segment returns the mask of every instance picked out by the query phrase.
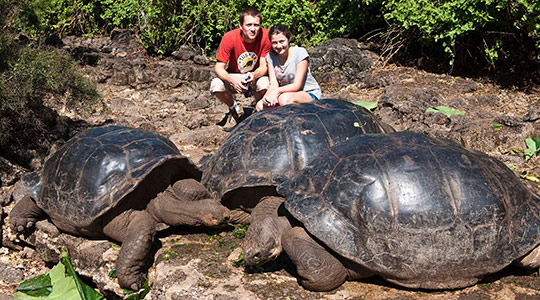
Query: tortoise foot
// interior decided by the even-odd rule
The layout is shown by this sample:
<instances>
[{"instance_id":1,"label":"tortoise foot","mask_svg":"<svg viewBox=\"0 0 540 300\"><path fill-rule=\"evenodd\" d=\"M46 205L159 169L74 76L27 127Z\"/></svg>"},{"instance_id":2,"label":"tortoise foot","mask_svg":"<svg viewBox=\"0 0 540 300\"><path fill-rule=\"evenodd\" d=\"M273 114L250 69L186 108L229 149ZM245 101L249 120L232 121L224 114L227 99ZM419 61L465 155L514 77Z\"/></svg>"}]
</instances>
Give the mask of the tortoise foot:
<instances>
[{"instance_id":1,"label":"tortoise foot","mask_svg":"<svg viewBox=\"0 0 540 300\"><path fill-rule=\"evenodd\" d=\"M20 218L14 217L16 218L10 218L10 222L15 232L20 233L25 233L31 230L34 226L37 220L33 218Z\"/></svg>"},{"instance_id":2,"label":"tortoise foot","mask_svg":"<svg viewBox=\"0 0 540 300\"><path fill-rule=\"evenodd\" d=\"M118 274L118 282L121 288L128 289L135 291L139 290L140 289L144 286L144 282L146 281L146 277L142 274L138 273L140 274L130 273L132 274Z\"/></svg>"},{"instance_id":3,"label":"tortoise foot","mask_svg":"<svg viewBox=\"0 0 540 300\"><path fill-rule=\"evenodd\" d=\"M305 288L314 291L329 291L335 289L345 282L347 275L347 270L340 261L317 242L301 227L294 227L283 236L283 248L295 265L299 276L298 282Z\"/></svg>"},{"instance_id":4,"label":"tortoise foot","mask_svg":"<svg viewBox=\"0 0 540 300\"><path fill-rule=\"evenodd\" d=\"M27 232L34 227L35 224L38 220L43 214L43 212L35 203L29 195L25 195L13 208L10 213L9 216L10 223L15 232L19 233L23 233Z\"/></svg>"}]
</instances>

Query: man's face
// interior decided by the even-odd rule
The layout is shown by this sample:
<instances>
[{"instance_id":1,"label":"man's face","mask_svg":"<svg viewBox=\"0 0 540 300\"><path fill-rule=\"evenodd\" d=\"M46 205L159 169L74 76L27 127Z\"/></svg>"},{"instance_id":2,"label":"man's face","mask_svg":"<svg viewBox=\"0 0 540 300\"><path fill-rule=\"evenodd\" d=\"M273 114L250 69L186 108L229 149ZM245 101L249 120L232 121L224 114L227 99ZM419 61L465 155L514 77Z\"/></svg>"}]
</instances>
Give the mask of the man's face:
<instances>
[{"instance_id":1,"label":"man's face","mask_svg":"<svg viewBox=\"0 0 540 300\"><path fill-rule=\"evenodd\" d=\"M249 43L253 42L256 38L260 29L260 18L251 16L250 15L246 15L243 20L243 24L240 24L240 28L242 32L244 41L248 42Z\"/></svg>"}]
</instances>

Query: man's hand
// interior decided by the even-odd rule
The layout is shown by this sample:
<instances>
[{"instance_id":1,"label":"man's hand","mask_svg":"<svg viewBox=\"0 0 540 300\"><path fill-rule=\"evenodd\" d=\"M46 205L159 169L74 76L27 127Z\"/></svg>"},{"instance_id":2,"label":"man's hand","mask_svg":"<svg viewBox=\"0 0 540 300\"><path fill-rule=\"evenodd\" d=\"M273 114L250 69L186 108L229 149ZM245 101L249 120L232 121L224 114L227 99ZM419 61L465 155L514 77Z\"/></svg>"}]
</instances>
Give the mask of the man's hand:
<instances>
[{"instance_id":1,"label":"man's hand","mask_svg":"<svg viewBox=\"0 0 540 300\"><path fill-rule=\"evenodd\" d=\"M250 83L251 85L251 81L252 82L254 78L254 74L250 72L249 72L245 74L244 81L246 83Z\"/></svg>"},{"instance_id":2,"label":"man's hand","mask_svg":"<svg viewBox=\"0 0 540 300\"><path fill-rule=\"evenodd\" d=\"M239 83L240 91L235 84L235 82L231 83L233 84L233 86L238 93L245 93L248 89L248 85L251 85L253 81L254 77L253 73L249 72L245 74L243 75L245 76L240 76L238 77L240 84Z\"/></svg>"},{"instance_id":3,"label":"man's hand","mask_svg":"<svg viewBox=\"0 0 540 300\"><path fill-rule=\"evenodd\" d=\"M230 83L236 92L241 93L242 93L248 90L244 86L244 82L245 77L241 76L232 76L232 74L229 74L225 67L226 67L226 64L218 61L215 65L215 71L217 75L222 81Z\"/></svg>"},{"instance_id":4,"label":"man's hand","mask_svg":"<svg viewBox=\"0 0 540 300\"><path fill-rule=\"evenodd\" d=\"M243 93L247 91L246 83L245 77L237 76L233 76L231 83L231 84L237 93Z\"/></svg>"}]
</instances>

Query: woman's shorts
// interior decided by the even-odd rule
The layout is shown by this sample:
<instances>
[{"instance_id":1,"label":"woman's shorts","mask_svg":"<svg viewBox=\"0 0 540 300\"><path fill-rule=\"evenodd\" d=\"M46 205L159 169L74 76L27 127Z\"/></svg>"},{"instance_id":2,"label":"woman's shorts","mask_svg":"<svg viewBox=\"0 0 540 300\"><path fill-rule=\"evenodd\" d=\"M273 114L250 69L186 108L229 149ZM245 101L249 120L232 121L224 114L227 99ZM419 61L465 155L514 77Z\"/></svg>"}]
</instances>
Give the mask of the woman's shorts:
<instances>
[{"instance_id":1,"label":"woman's shorts","mask_svg":"<svg viewBox=\"0 0 540 300\"><path fill-rule=\"evenodd\" d=\"M319 99L315 94L308 92L307 93L309 94L313 101L319 100Z\"/></svg>"}]
</instances>

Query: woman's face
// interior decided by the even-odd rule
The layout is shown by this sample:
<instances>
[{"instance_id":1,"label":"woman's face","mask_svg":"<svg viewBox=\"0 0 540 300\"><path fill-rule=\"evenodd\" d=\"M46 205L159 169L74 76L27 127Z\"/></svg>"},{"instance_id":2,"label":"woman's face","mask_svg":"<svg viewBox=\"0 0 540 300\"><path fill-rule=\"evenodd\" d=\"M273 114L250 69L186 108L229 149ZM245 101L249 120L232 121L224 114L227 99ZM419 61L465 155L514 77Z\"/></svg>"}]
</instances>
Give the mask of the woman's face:
<instances>
[{"instance_id":1,"label":"woman's face","mask_svg":"<svg viewBox=\"0 0 540 300\"><path fill-rule=\"evenodd\" d=\"M287 37L282 33L276 33L271 36L271 43L273 51L279 55L281 55L286 54L289 48L289 41Z\"/></svg>"}]
</instances>

